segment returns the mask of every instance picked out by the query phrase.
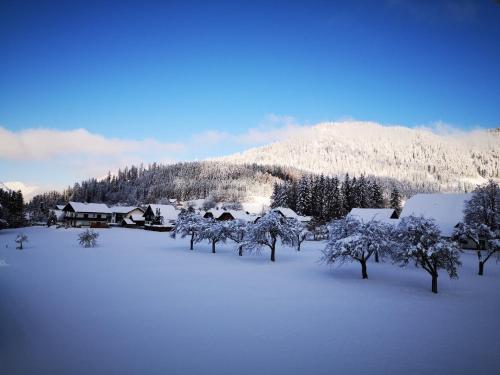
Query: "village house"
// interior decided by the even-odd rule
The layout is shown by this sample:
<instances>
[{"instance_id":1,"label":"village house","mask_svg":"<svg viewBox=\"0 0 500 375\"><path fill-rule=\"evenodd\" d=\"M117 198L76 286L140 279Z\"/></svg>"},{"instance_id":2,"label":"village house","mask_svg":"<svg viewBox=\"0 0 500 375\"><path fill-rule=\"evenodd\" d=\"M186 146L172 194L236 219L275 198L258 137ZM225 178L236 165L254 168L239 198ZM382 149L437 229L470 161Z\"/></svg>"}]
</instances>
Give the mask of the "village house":
<instances>
[{"instance_id":1,"label":"village house","mask_svg":"<svg viewBox=\"0 0 500 375\"><path fill-rule=\"evenodd\" d=\"M390 208L354 208L348 213L347 217L356 219L364 223L371 221L377 221L389 224L397 224L399 221L395 210Z\"/></svg>"},{"instance_id":2,"label":"village house","mask_svg":"<svg viewBox=\"0 0 500 375\"><path fill-rule=\"evenodd\" d=\"M64 222L65 216L65 214L64 209L65 205L56 205L55 208L50 210L51 213L54 214L58 223Z\"/></svg>"},{"instance_id":3,"label":"village house","mask_svg":"<svg viewBox=\"0 0 500 375\"><path fill-rule=\"evenodd\" d=\"M443 237L451 237L458 224L463 221L463 211L466 203L472 196L472 194L457 194L437 193L435 194L417 194L408 199L405 204L401 213L400 218L407 217L411 215L416 216L421 216L434 219L441 232ZM476 247L471 242L462 244L463 248L474 248Z\"/></svg>"},{"instance_id":4,"label":"village house","mask_svg":"<svg viewBox=\"0 0 500 375\"><path fill-rule=\"evenodd\" d=\"M309 216L302 216L297 214L296 212L289 208L285 207L277 207L272 209L272 211L278 212L286 218L293 218L305 224L309 223L310 222L312 218Z\"/></svg>"},{"instance_id":5,"label":"village house","mask_svg":"<svg viewBox=\"0 0 500 375\"><path fill-rule=\"evenodd\" d=\"M64 219L66 223L73 227L80 227L84 226L95 227L107 227L109 222L111 221L112 212L106 204L100 203L92 203L70 202L63 207L65 217Z\"/></svg>"},{"instance_id":6,"label":"village house","mask_svg":"<svg viewBox=\"0 0 500 375\"><path fill-rule=\"evenodd\" d=\"M122 224L123 219L130 219L134 215L138 215L142 216L144 212L142 208L135 206L114 206L110 208L112 214L111 219L111 224ZM136 223L131 223L134 224Z\"/></svg>"},{"instance_id":7,"label":"village house","mask_svg":"<svg viewBox=\"0 0 500 375\"><path fill-rule=\"evenodd\" d=\"M177 210L171 205L149 204L143 215L145 223L145 229L155 230L160 231L167 231L172 230L176 223L180 211ZM161 222L156 222L155 218L159 217L161 218Z\"/></svg>"},{"instance_id":8,"label":"village house","mask_svg":"<svg viewBox=\"0 0 500 375\"><path fill-rule=\"evenodd\" d=\"M246 211L240 210L228 210L220 208L214 208L214 209L207 210L203 216L205 218L212 218L219 221L242 220L247 222L251 222L255 220L255 216Z\"/></svg>"}]
</instances>

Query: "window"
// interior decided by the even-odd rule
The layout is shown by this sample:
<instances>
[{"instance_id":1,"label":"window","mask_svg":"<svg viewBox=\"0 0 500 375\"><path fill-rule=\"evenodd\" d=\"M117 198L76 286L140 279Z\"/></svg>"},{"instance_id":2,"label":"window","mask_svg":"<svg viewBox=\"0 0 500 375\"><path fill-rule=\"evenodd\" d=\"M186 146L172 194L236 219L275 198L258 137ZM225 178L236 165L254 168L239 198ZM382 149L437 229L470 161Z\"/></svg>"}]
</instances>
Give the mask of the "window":
<instances>
[{"instance_id":1,"label":"window","mask_svg":"<svg viewBox=\"0 0 500 375\"><path fill-rule=\"evenodd\" d=\"M88 219L88 214L85 213L83 216L85 219Z\"/></svg>"}]
</instances>

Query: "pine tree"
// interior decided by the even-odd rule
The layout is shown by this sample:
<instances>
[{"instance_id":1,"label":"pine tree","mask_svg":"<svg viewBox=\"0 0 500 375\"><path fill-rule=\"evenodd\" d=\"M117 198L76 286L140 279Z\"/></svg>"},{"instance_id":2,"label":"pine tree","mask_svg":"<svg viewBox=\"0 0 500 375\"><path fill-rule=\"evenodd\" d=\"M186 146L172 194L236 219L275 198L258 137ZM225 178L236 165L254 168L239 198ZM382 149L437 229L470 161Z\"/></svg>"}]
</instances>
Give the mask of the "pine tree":
<instances>
[{"instance_id":1,"label":"pine tree","mask_svg":"<svg viewBox=\"0 0 500 375\"><path fill-rule=\"evenodd\" d=\"M396 187L394 187L391 192L390 201L390 208L394 209L396 213L396 214L398 218L402 210L401 197L400 193Z\"/></svg>"},{"instance_id":2,"label":"pine tree","mask_svg":"<svg viewBox=\"0 0 500 375\"><path fill-rule=\"evenodd\" d=\"M370 194L371 196L370 202L371 206L371 208L384 208L384 200L380 185L375 181L374 180L371 184Z\"/></svg>"}]
</instances>

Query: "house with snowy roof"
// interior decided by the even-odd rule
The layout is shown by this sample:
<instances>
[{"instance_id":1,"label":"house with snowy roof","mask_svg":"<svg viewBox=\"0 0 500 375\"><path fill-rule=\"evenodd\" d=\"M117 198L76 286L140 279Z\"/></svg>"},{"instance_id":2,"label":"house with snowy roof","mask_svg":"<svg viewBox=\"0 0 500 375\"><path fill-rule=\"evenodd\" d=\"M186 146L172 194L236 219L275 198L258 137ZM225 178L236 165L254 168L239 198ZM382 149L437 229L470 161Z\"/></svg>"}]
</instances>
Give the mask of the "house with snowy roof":
<instances>
[{"instance_id":1,"label":"house with snowy roof","mask_svg":"<svg viewBox=\"0 0 500 375\"><path fill-rule=\"evenodd\" d=\"M416 194L407 200L401 212L400 218L404 218L411 215L416 216L422 216L434 219L444 237L450 237L458 223L463 221L463 212L466 201L470 200L473 194L466 194L436 193L434 194Z\"/></svg>"},{"instance_id":2,"label":"house with snowy roof","mask_svg":"<svg viewBox=\"0 0 500 375\"><path fill-rule=\"evenodd\" d=\"M109 222L111 221L112 212L106 204L100 203L69 202L63 208L65 222L74 227L81 227L85 226L96 227L107 227Z\"/></svg>"},{"instance_id":3,"label":"house with snowy roof","mask_svg":"<svg viewBox=\"0 0 500 375\"><path fill-rule=\"evenodd\" d=\"M175 225L180 211L176 210L174 206L170 205L150 204L146 209L143 215L146 229L151 229L160 231L165 230L171 230ZM155 222L155 217L161 217L162 222Z\"/></svg>"},{"instance_id":4,"label":"house with snowy roof","mask_svg":"<svg viewBox=\"0 0 500 375\"><path fill-rule=\"evenodd\" d=\"M145 211L141 208L136 206L111 206L110 209L112 214L111 221L112 224L122 224L123 219L131 219L132 215L143 215Z\"/></svg>"},{"instance_id":5,"label":"house with snowy roof","mask_svg":"<svg viewBox=\"0 0 500 375\"><path fill-rule=\"evenodd\" d=\"M354 208L348 213L347 217L356 219L364 223L371 221L378 221L383 222L389 224L396 224L400 221L397 220L397 214L394 209L386 208Z\"/></svg>"},{"instance_id":6,"label":"house with snowy roof","mask_svg":"<svg viewBox=\"0 0 500 375\"><path fill-rule=\"evenodd\" d=\"M242 210L230 210L219 208L214 208L214 209L207 210L203 216L205 218L212 218L219 221L242 220L247 222L251 222L255 220L255 216L246 211Z\"/></svg>"},{"instance_id":7,"label":"house with snowy roof","mask_svg":"<svg viewBox=\"0 0 500 375\"><path fill-rule=\"evenodd\" d=\"M49 210L50 212L51 213L55 215L57 223L58 221L59 223L64 221L65 215L64 209L65 205L56 205L55 208Z\"/></svg>"},{"instance_id":8,"label":"house with snowy roof","mask_svg":"<svg viewBox=\"0 0 500 375\"><path fill-rule=\"evenodd\" d=\"M303 223L307 223L311 221L312 218L309 216L302 216L297 214L296 212L289 208L285 207L277 207L272 209L272 211L278 212L282 215L287 218L293 218Z\"/></svg>"}]
</instances>

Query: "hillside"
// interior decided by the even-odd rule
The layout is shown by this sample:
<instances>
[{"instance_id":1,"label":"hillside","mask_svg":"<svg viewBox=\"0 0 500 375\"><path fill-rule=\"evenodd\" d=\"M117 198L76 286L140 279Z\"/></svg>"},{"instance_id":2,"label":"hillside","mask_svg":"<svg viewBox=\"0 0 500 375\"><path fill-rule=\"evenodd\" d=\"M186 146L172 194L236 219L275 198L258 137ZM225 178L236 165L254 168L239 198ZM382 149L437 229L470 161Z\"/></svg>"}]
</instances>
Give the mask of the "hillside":
<instances>
[{"instance_id":1,"label":"hillside","mask_svg":"<svg viewBox=\"0 0 500 375\"><path fill-rule=\"evenodd\" d=\"M348 172L352 175L372 175L379 178L396 180L412 191L467 191L489 178L500 178L500 133L498 129L487 131L457 132L446 134L439 134L427 129L417 129L395 126L383 126L375 123L346 121L344 122L324 123L308 128L302 128L285 140L218 159L227 162L241 164L256 163L260 165L276 165L294 167L308 172L335 175L342 175Z\"/></svg>"}]
</instances>

